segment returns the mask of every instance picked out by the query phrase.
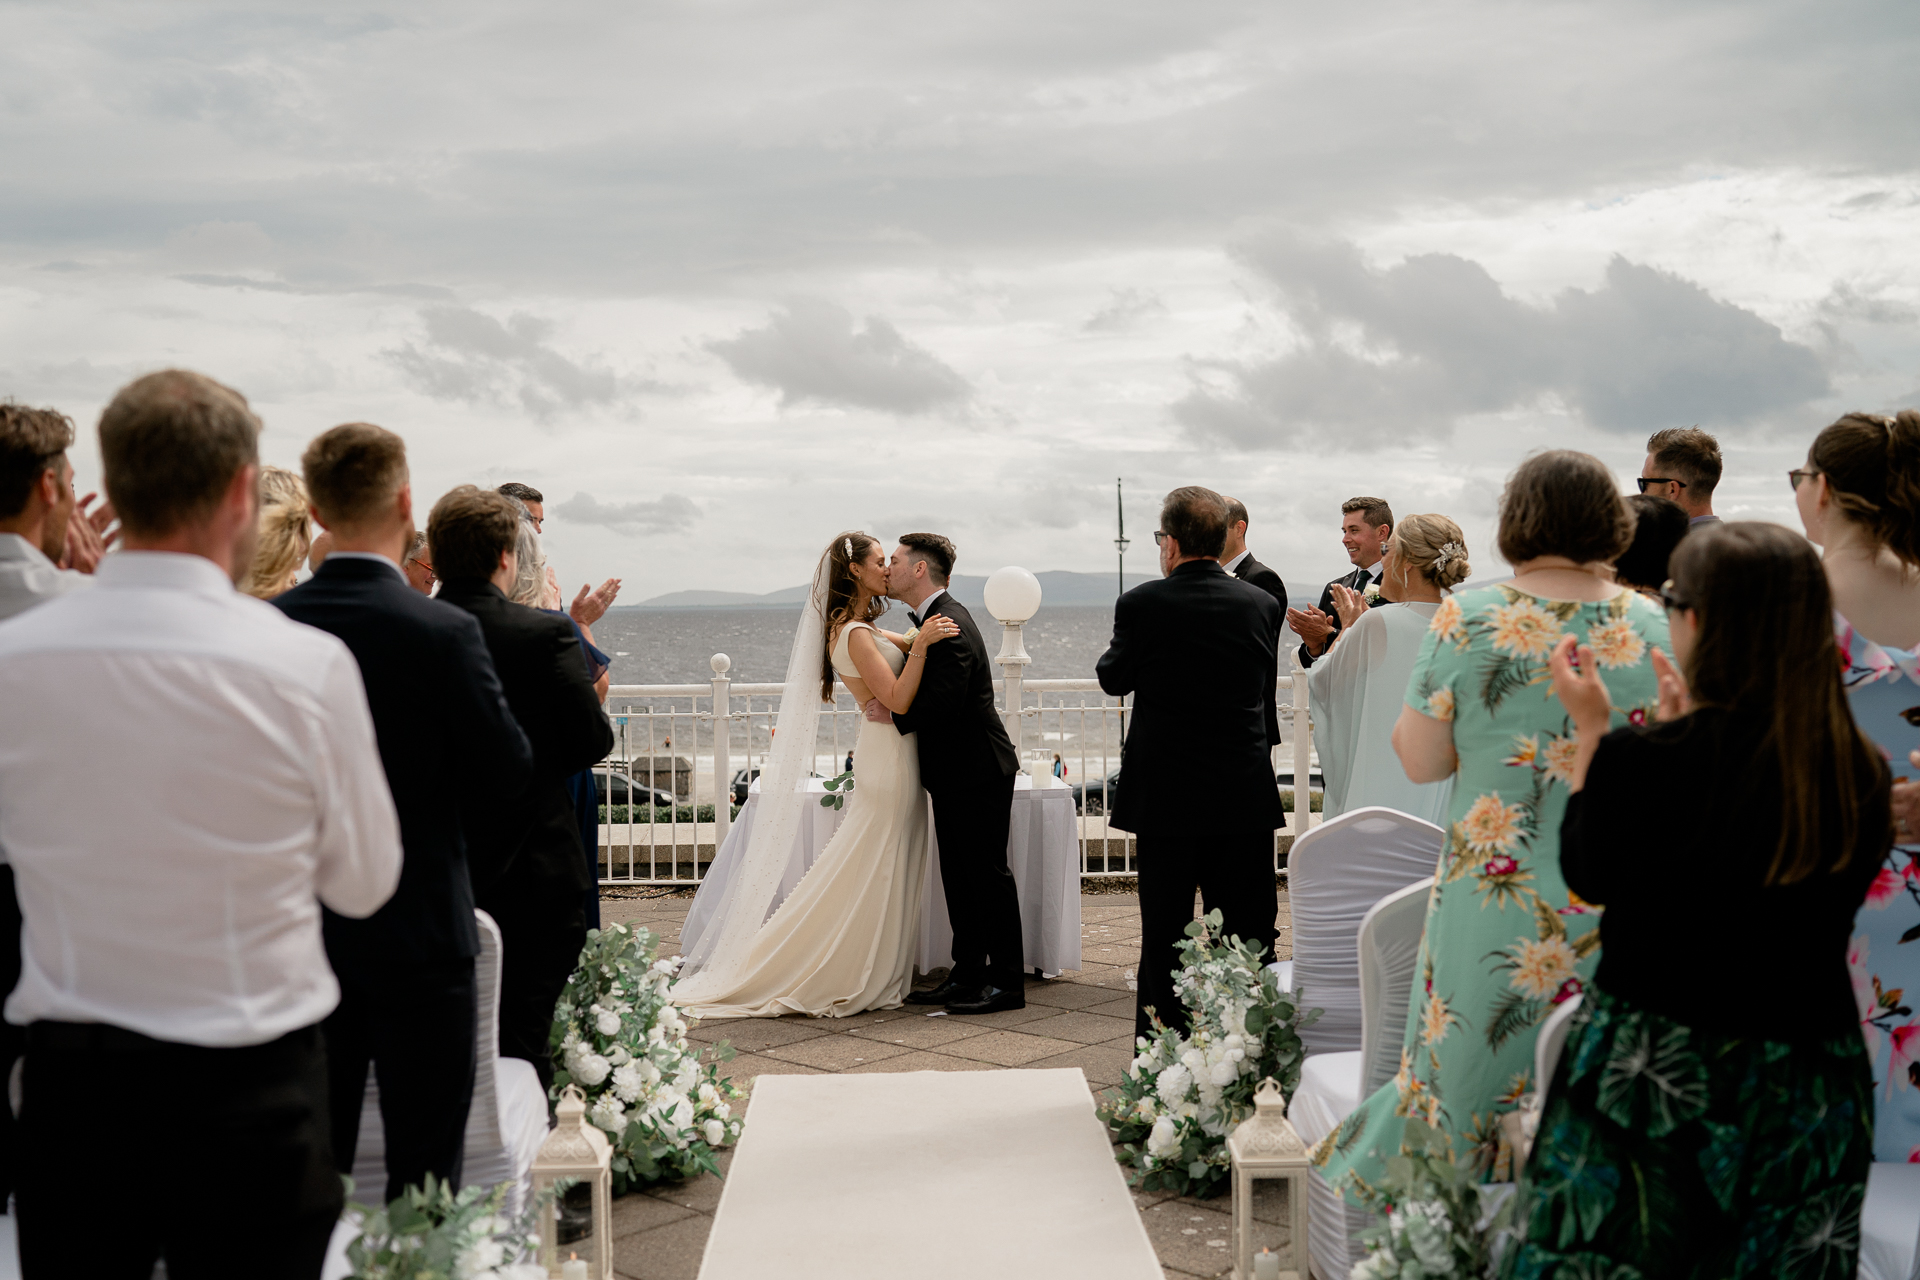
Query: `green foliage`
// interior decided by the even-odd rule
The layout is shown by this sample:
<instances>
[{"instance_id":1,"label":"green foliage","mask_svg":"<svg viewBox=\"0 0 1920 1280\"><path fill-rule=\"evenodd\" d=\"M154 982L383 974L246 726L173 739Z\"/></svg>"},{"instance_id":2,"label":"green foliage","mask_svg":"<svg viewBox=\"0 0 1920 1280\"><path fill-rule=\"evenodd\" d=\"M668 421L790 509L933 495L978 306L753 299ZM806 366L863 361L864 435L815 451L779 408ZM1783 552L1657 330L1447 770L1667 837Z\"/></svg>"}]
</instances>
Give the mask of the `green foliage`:
<instances>
[{"instance_id":1,"label":"green foliage","mask_svg":"<svg viewBox=\"0 0 1920 1280\"><path fill-rule=\"evenodd\" d=\"M715 821L715 805L705 804L697 807L684 805L671 808L664 806L651 806L603 805L598 808L599 822L605 824L696 823L710 823ZM730 818L738 816L741 806L729 805Z\"/></svg>"},{"instance_id":2,"label":"green foliage","mask_svg":"<svg viewBox=\"0 0 1920 1280\"><path fill-rule=\"evenodd\" d=\"M825 781L823 785L829 794L822 797L820 802L823 807L829 807L837 810L843 808L846 796L854 790L855 783L853 771L849 770Z\"/></svg>"},{"instance_id":3,"label":"green foliage","mask_svg":"<svg viewBox=\"0 0 1920 1280\"><path fill-rule=\"evenodd\" d=\"M692 1021L670 1000L669 989L679 961L656 959L657 939L649 930L616 924L589 932L578 966L556 1006L551 1042L556 1068L551 1099L571 1082L587 1096L587 1120L602 1129L613 1143L613 1186L616 1194L663 1180L678 1180L717 1170L713 1151L738 1139L742 1122L731 1109L744 1095L729 1081L719 1078L716 1065L735 1056L729 1044L711 1046L707 1063L685 1035Z\"/></svg>"},{"instance_id":4,"label":"green foliage","mask_svg":"<svg viewBox=\"0 0 1920 1280\"><path fill-rule=\"evenodd\" d=\"M1253 1094L1259 1082L1271 1076L1289 1096L1297 1087L1305 1052L1297 1030L1320 1017L1320 1010L1302 1010L1293 995L1280 991L1276 975L1264 967L1264 951L1235 937L1217 939L1223 916L1217 910L1187 926L1176 990L1189 1014L1190 1034L1184 1038L1153 1015L1151 1036L1137 1038L1138 1056L1118 1088L1102 1097L1098 1112L1122 1146L1119 1159L1133 1168L1130 1180L1136 1186L1204 1197L1226 1190L1230 1173L1225 1137L1253 1111Z\"/></svg>"},{"instance_id":5,"label":"green foliage","mask_svg":"<svg viewBox=\"0 0 1920 1280\"><path fill-rule=\"evenodd\" d=\"M509 1186L470 1186L457 1191L428 1174L423 1187L408 1187L402 1197L381 1209L355 1204L349 1207L361 1217L361 1234L346 1247L353 1280L441 1280L485 1274L509 1278L545 1276L538 1264L516 1262L538 1247L536 1224L549 1199L541 1198L516 1220L505 1219L501 1212Z\"/></svg>"},{"instance_id":6,"label":"green foliage","mask_svg":"<svg viewBox=\"0 0 1920 1280\"><path fill-rule=\"evenodd\" d=\"M1386 1224L1363 1231L1361 1238L1370 1251L1352 1270L1352 1280L1423 1280L1444 1276L1470 1277L1490 1274L1494 1264L1494 1243L1508 1227L1514 1202L1510 1196L1494 1214L1485 1212L1479 1180L1471 1168L1453 1163L1450 1138L1416 1118L1407 1119L1401 1153L1388 1159L1384 1174L1374 1186L1360 1188L1370 1207L1385 1216Z\"/></svg>"},{"instance_id":7,"label":"green foliage","mask_svg":"<svg viewBox=\"0 0 1920 1280\"><path fill-rule=\"evenodd\" d=\"M1282 788L1279 792L1283 812L1291 813L1295 811L1295 804L1294 791L1290 788ZM1324 800L1324 794L1309 790L1310 812L1323 812Z\"/></svg>"}]
</instances>

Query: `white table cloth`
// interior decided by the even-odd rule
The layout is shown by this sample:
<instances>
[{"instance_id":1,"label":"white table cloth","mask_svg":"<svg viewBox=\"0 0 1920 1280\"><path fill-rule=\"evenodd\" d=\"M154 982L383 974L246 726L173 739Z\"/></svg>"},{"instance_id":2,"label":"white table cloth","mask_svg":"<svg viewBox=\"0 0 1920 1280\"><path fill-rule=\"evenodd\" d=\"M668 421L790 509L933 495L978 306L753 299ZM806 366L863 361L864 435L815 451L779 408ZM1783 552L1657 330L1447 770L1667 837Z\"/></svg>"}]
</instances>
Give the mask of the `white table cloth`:
<instances>
[{"instance_id":1,"label":"white table cloth","mask_svg":"<svg viewBox=\"0 0 1920 1280\"><path fill-rule=\"evenodd\" d=\"M1020 900L1025 967L1051 975L1081 966L1081 928L1078 833L1071 793L1067 787L1017 774L1010 821L1008 857ZM748 845L758 799L758 780L713 859L682 929L681 950L689 951L708 923L729 876ZM937 842L929 806L928 831L928 868L915 964L922 973L950 966L952 935L940 873ZM779 896L783 901L836 832L845 811L815 804L797 842ZM814 778L808 785L810 795L825 796L824 781Z\"/></svg>"}]
</instances>

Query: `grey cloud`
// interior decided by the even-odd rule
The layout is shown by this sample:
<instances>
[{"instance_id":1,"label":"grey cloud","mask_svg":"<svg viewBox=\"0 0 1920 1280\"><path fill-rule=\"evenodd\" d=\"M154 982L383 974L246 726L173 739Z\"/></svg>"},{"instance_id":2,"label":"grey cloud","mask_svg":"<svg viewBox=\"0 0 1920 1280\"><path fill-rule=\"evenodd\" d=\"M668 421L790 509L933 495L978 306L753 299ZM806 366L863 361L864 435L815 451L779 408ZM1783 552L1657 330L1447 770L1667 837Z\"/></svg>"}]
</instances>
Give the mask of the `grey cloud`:
<instances>
[{"instance_id":1,"label":"grey cloud","mask_svg":"<svg viewBox=\"0 0 1920 1280\"><path fill-rule=\"evenodd\" d=\"M1127 329L1148 316L1165 313L1168 308L1158 295L1133 288L1113 289L1108 301L1084 322L1083 329L1089 331L1115 331Z\"/></svg>"},{"instance_id":2,"label":"grey cloud","mask_svg":"<svg viewBox=\"0 0 1920 1280\"><path fill-rule=\"evenodd\" d=\"M547 421L561 411L613 403L620 383L612 371L572 361L548 344L554 328L549 320L516 312L504 323L484 313L458 306L440 306L420 312L426 329L426 349L411 343L384 353L422 392L439 399L516 401L539 420Z\"/></svg>"},{"instance_id":3,"label":"grey cloud","mask_svg":"<svg viewBox=\"0 0 1920 1280\"><path fill-rule=\"evenodd\" d=\"M553 509L553 514L578 523L600 525L622 533L666 534L686 531L702 514L696 504L683 495L668 493L651 502L602 503L586 492L576 492L573 498Z\"/></svg>"},{"instance_id":4,"label":"grey cloud","mask_svg":"<svg viewBox=\"0 0 1920 1280\"><path fill-rule=\"evenodd\" d=\"M818 299L800 299L775 312L764 327L744 330L735 337L706 344L743 380L779 391L782 408L805 402L909 414L962 404L972 395L967 380L937 357L908 340L887 320L870 315L858 329L850 311Z\"/></svg>"},{"instance_id":5,"label":"grey cloud","mask_svg":"<svg viewBox=\"0 0 1920 1280\"><path fill-rule=\"evenodd\" d=\"M1739 424L1800 405L1831 390L1826 370L1811 348L1787 340L1775 326L1675 275L1615 257L1597 290L1567 289L1542 306L1508 296L1480 264L1449 254L1419 255L1384 271L1368 265L1352 245L1278 236L1246 249L1245 259L1274 285L1300 336L1296 348L1266 361L1196 361L1196 389L1172 407L1175 418L1199 438L1250 448L1274 447L1370 420L1445 431L1460 417L1560 403L1593 426L1626 434L1678 423Z\"/></svg>"},{"instance_id":6,"label":"grey cloud","mask_svg":"<svg viewBox=\"0 0 1920 1280\"><path fill-rule=\"evenodd\" d=\"M451 299L455 296L451 290L442 287L411 283L326 286L214 273L183 273L173 277L181 281L204 286L312 296L363 293L431 300ZM70 269L85 269L76 265Z\"/></svg>"}]
</instances>

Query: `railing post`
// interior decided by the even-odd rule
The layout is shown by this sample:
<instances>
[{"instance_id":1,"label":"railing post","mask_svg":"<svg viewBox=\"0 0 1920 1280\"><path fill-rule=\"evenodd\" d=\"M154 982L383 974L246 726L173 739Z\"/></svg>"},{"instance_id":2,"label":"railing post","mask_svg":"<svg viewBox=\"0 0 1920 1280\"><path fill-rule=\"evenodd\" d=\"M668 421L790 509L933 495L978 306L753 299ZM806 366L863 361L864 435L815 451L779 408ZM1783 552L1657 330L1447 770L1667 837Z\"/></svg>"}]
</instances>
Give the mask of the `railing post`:
<instances>
[{"instance_id":1,"label":"railing post","mask_svg":"<svg viewBox=\"0 0 1920 1280\"><path fill-rule=\"evenodd\" d=\"M1296 821L1294 825L1295 835L1304 835L1311 827L1310 779L1312 750L1308 672L1298 668L1296 657L1296 669L1292 676L1294 809Z\"/></svg>"},{"instance_id":2,"label":"railing post","mask_svg":"<svg viewBox=\"0 0 1920 1280\"><path fill-rule=\"evenodd\" d=\"M731 787L730 736L730 679L726 674L730 669L730 658L722 652L711 656L713 704L714 839L716 855L728 832L730 821ZM696 796L696 829L697 833L697 800ZM698 841L695 835L696 859Z\"/></svg>"}]
</instances>

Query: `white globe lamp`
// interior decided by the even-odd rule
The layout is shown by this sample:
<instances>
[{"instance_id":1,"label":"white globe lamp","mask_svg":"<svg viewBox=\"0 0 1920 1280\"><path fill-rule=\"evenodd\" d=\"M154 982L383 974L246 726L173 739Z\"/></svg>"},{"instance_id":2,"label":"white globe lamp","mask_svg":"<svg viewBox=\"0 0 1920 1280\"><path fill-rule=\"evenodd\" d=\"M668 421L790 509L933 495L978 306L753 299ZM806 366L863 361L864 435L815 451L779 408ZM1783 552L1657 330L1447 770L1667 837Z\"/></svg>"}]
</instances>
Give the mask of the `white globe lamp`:
<instances>
[{"instance_id":1,"label":"white globe lamp","mask_svg":"<svg viewBox=\"0 0 1920 1280\"><path fill-rule=\"evenodd\" d=\"M1003 722L1016 751L1020 750L1022 740L1021 723L1023 668L1032 661L1024 647L1023 625L1037 613L1042 599L1041 586L1034 574L1021 567L1007 566L994 572L987 580L984 598L987 609L1003 626L1002 647L995 660L1003 669L1005 692L1003 707Z\"/></svg>"}]
</instances>

